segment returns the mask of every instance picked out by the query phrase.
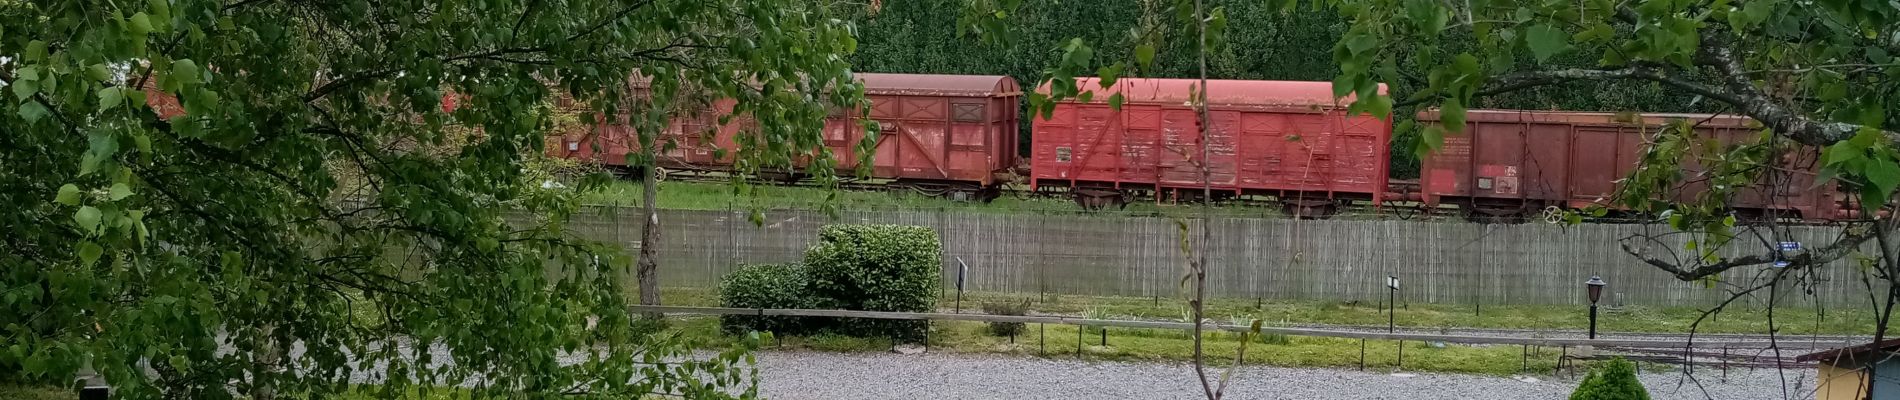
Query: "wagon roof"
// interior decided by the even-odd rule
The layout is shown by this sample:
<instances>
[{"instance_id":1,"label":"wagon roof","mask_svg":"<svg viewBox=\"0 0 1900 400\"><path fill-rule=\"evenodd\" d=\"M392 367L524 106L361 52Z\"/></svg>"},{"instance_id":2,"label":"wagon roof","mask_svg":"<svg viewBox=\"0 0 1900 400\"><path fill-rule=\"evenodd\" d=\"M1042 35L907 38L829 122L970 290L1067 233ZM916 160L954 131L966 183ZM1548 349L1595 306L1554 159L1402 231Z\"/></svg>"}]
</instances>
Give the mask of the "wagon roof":
<instances>
[{"instance_id":1,"label":"wagon roof","mask_svg":"<svg viewBox=\"0 0 1900 400\"><path fill-rule=\"evenodd\" d=\"M1354 95L1335 98L1331 82L1250 80L1207 80L1207 97L1209 106L1338 107L1348 105L1354 101ZM1142 104L1184 105L1189 103L1193 89L1200 81L1193 79L1156 78L1125 78L1118 80L1112 89L1101 89L1098 78L1079 78L1077 84L1079 89L1096 91L1091 102L1104 103L1116 92L1123 94L1125 104ZM1377 89L1382 93L1387 93L1388 87L1381 83ZM1045 85L1039 91L1047 92L1049 86Z\"/></svg>"},{"instance_id":2,"label":"wagon roof","mask_svg":"<svg viewBox=\"0 0 1900 400\"><path fill-rule=\"evenodd\" d=\"M1009 96L1021 94L1021 90L1013 78L1007 76L979 75L903 74L873 73L860 73L855 75L864 83L866 94L889 95L967 96L974 97Z\"/></svg>"},{"instance_id":3,"label":"wagon roof","mask_svg":"<svg viewBox=\"0 0 1900 400\"><path fill-rule=\"evenodd\" d=\"M1747 128L1760 127L1753 120L1744 116L1731 115L1682 113L1627 113L1605 112L1552 111L1493 109L1473 109L1467 111L1467 120L1474 122L1517 123L1565 123L1591 125L1633 125L1639 115L1645 125L1662 125L1675 120L1687 120L1699 126L1719 128ZM1419 112L1417 119L1425 121L1439 121L1439 111L1434 109Z\"/></svg>"},{"instance_id":4,"label":"wagon roof","mask_svg":"<svg viewBox=\"0 0 1900 400\"><path fill-rule=\"evenodd\" d=\"M1021 91L1015 80L1009 76L979 75L909 74L877 73L858 73L854 75L864 84L866 94L877 95L910 95L933 96L982 97L1021 95ZM645 88L650 86L651 77L636 74L628 80L632 88Z\"/></svg>"}]
</instances>

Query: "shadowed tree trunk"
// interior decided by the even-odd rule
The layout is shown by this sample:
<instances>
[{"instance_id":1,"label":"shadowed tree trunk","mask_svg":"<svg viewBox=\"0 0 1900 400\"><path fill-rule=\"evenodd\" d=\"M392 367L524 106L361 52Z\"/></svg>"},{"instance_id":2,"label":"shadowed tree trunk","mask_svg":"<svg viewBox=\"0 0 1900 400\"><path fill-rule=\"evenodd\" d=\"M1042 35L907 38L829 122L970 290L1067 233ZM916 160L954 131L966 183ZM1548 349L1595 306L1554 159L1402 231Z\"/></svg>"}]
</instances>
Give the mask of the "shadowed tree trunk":
<instances>
[{"instance_id":1,"label":"shadowed tree trunk","mask_svg":"<svg viewBox=\"0 0 1900 400\"><path fill-rule=\"evenodd\" d=\"M661 232L656 202L657 192L657 169L652 163L653 158L649 157L649 165L642 170L643 184L642 204L644 208L644 218L639 256L637 263L636 276L639 288L640 305L657 305L661 303L659 289L657 265L657 252L661 237Z\"/></svg>"}]
</instances>

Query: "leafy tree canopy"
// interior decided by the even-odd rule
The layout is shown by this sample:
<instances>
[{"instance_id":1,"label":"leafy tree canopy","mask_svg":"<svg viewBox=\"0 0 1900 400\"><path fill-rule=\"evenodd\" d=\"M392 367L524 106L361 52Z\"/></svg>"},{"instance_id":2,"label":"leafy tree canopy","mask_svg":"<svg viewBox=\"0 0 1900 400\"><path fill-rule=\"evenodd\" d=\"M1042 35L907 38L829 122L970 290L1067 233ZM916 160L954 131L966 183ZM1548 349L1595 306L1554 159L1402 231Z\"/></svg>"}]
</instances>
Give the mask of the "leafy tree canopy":
<instances>
[{"instance_id":1,"label":"leafy tree canopy","mask_svg":"<svg viewBox=\"0 0 1900 400\"><path fill-rule=\"evenodd\" d=\"M680 346L617 332L629 324L615 274L628 263L613 249L562 233L578 202L575 192L541 188L542 176L521 166L541 150L557 95L633 120L648 145L667 114L713 97L737 98L740 115L758 122L741 149L742 167L784 165L805 156L824 159L819 129L829 106L854 107L862 96L845 60L855 47L850 26L814 2L786 0L513 1L33 0L0 3L0 232L0 370L21 371L30 378L64 380L88 362L131 398L213 398L272 393L319 395L341 391L353 372L376 364L392 395L418 383L479 383L481 393L668 393L715 396L741 379L734 354L704 363L657 363L684 350ZM625 83L636 72L654 82L648 91L630 94ZM558 355L590 349L597 354L559 362ZM448 360L419 350L443 348ZM595 333L581 329L597 318Z\"/></svg>"}]
</instances>

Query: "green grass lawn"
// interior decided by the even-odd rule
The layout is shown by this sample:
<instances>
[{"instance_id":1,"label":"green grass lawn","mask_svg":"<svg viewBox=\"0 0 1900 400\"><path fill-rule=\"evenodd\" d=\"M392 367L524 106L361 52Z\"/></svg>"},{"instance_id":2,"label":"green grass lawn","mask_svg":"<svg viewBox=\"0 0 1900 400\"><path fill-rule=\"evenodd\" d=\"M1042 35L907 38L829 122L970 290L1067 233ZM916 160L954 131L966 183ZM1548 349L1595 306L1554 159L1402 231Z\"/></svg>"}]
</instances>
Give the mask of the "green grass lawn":
<instances>
[{"instance_id":1,"label":"green grass lawn","mask_svg":"<svg viewBox=\"0 0 1900 400\"><path fill-rule=\"evenodd\" d=\"M1104 347L1100 328L1083 328L1067 325L1028 325L1014 338L990 335L984 323L969 321L936 321L931 324L930 351L1056 358L1080 358L1092 360L1177 362L1192 360L1192 341L1189 332L1173 330L1111 328ZM1496 375L1553 371L1560 350L1553 348L1534 349L1526 365L1523 348L1516 346L1473 346L1451 345L1439 348L1420 342L1405 342L1403 370ZM1253 336L1243 364L1317 368L1358 368L1362 341L1355 339ZM845 352L885 352L893 344L886 338L860 338L823 334L810 336L783 336L765 339L765 348ZM672 329L699 340L700 345L715 348L730 345L737 337L720 333L716 316L676 318ZM1204 344L1211 365L1232 365L1242 335L1228 332L1209 333ZM1365 341L1365 360L1368 370L1390 370L1398 363L1398 341Z\"/></svg>"},{"instance_id":2,"label":"green grass lawn","mask_svg":"<svg viewBox=\"0 0 1900 400\"><path fill-rule=\"evenodd\" d=\"M1582 306L1500 305L1474 310L1470 305L1402 304L1395 317L1398 326L1421 328L1482 328L1559 330L1582 330L1587 328L1587 308ZM1258 318L1270 325L1313 324L1340 325L1386 325L1388 315L1375 304L1354 304L1326 301L1297 301L1220 298L1208 300L1207 315L1218 321L1243 321ZM1173 298L1054 295L1040 299L1036 294L966 293L962 306L966 312L979 312L985 302L1029 301L1035 313L1073 315L1095 314L1122 319L1154 319L1185 320L1185 301ZM1600 310L1599 331L1610 332L1685 333L1700 313L1696 308L1627 306ZM1873 316L1858 308L1831 309L1818 317L1813 309L1784 308L1776 310L1776 324L1782 334L1872 334ZM1698 333L1767 333L1766 313L1759 309L1734 307L1701 324ZM718 306L718 299L714 290L687 288L667 288L662 291L663 302L670 305ZM938 308L953 309L954 297L939 298Z\"/></svg>"}]
</instances>

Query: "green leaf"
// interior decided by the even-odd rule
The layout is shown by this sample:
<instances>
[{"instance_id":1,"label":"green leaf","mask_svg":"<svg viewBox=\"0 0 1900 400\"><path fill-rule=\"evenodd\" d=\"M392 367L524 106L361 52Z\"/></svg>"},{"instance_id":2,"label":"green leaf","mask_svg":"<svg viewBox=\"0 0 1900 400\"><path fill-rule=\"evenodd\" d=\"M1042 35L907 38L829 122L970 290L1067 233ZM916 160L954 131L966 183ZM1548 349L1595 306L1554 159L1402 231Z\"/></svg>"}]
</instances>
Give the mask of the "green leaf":
<instances>
[{"instance_id":1,"label":"green leaf","mask_svg":"<svg viewBox=\"0 0 1900 400\"><path fill-rule=\"evenodd\" d=\"M1546 61L1551 57L1568 49L1569 35L1558 29L1546 24L1538 24L1530 27L1526 30L1526 44L1533 53L1538 62Z\"/></svg>"},{"instance_id":2,"label":"green leaf","mask_svg":"<svg viewBox=\"0 0 1900 400\"><path fill-rule=\"evenodd\" d=\"M56 203L72 206L78 206L81 200L82 191L75 184L65 184L60 188L56 197Z\"/></svg>"},{"instance_id":3,"label":"green leaf","mask_svg":"<svg viewBox=\"0 0 1900 400\"><path fill-rule=\"evenodd\" d=\"M103 248L97 244L91 241L81 241L77 247L78 255L79 255L82 267L91 267L103 254Z\"/></svg>"},{"instance_id":4,"label":"green leaf","mask_svg":"<svg viewBox=\"0 0 1900 400\"><path fill-rule=\"evenodd\" d=\"M148 15L143 12L138 12L131 16L129 20L129 31L134 35L139 36L143 36L152 31L153 27Z\"/></svg>"},{"instance_id":5,"label":"green leaf","mask_svg":"<svg viewBox=\"0 0 1900 400\"><path fill-rule=\"evenodd\" d=\"M114 183L110 188L108 192L109 193L108 198L112 201L119 201L133 194L129 186L123 183Z\"/></svg>"},{"instance_id":6,"label":"green leaf","mask_svg":"<svg viewBox=\"0 0 1900 400\"><path fill-rule=\"evenodd\" d=\"M47 49L47 44L40 40L34 40L29 42L24 53L24 57L25 61L37 63L45 60Z\"/></svg>"},{"instance_id":7,"label":"green leaf","mask_svg":"<svg viewBox=\"0 0 1900 400\"><path fill-rule=\"evenodd\" d=\"M1124 64L1118 62L1110 65L1103 66L1097 69L1098 85L1103 88L1112 88L1121 76L1124 68Z\"/></svg>"},{"instance_id":8,"label":"green leaf","mask_svg":"<svg viewBox=\"0 0 1900 400\"><path fill-rule=\"evenodd\" d=\"M1440 119L1441 125L1448 133L1457 133L1462 132L1466 125L1466 109L1459 99L1447 99L1440 105Z\"/></svg>"},{"instance_id":9,"label":"green leaf","mask_svg":"<svg viewBox=\"0 0 1900 400\"><path fill-rule=\"evenodd\" d=\"M88 76L95 81L107 81L111 79L111 75L109 70L105 64L93 64L87 68Z\"/></svg>"},{"instance_id":10,"label":"green leaf","mask_svg":"<svg viewBox=\"0 0 1900 400\"><path fill-rule=\"evenodd\" d=\"M173 62L170 77L175 82L180 85L189 85L199 82L199 70L194 61L190 59L181 59Z\"/></svg>"},{"instance_id":11,"label":"green leaf","mask_svg":"<svg viewBox=\"0 0 1900 400\"><path fill-rule=\"evenodd\" d=\"M40 90L40 81L37 79L25 79L23 78L11 83L11 88L17 100L30 101L32 96Z\"/></svg>"},{"instance_id":12,"label":"green leaf","mask_svg":"<svg viewBox=\"0 0 1900 400\"><path fill-rule=\"evenodd\" d=\"M48 115L49 110L37 101L25 101L19 107L17 114L28 123L31 124Z\"/></svg>"},{"instance_id":13,"label":"green leaf","mask_svg":"<svg viewBox=\"0 0 1900 400\"><path fill-rule=\"evenodd\" d=\"M169 0L148 0L148 6L155 18L163 25L170 25L171 13Z\"/></svg>"},{"instance_id":14,"label":"green leaf","mask_svg":"<svg viewBox=\"0 0 1900 400\"><path fill-rule=\"evenodd\" d=\"M1345 39L1346 48L1352 53L1356 54L1365 52L1372 49L1377 46L1377 38L1372 35L1363 33L1353 34L1348 38Z\"/></svg>"},{"instance_id":15,"label":"green leaf","mask_svg":"<svg viewBox=\"0 0 1900 400\"><path fill-rule=\"evenodd\" d=\"M1865 147L1856 145L1851 139L1850 141L1842 141L1826 147L1823 151L1825 165L1840 165L1851 161L1863 157L1865 151Z\"/></svg>"},{"instance_id":16,"label":"green leaf","mask_svg":"<svg viewBox=\"0 0 1900 400\"><path fill-rule=\"evenodd\" d=\"M1900 164L1896 164L1891 157L1873 157L1864 174L1870 182L1875 185L1878 193L1884 197L1891 195L1896 187L1900 187Z\"/></svg>"},{"instance_id":17,"label":"green leaf","mask_svg":"<svg viewBox=\"0 0 1900 400\"><path fill-rule=\"evenodd\" d=\"M98 111L104 112L116 107L124 103L122 88L115 86L100 89L97 93L99 101Z\"/></svg>"},{"instance_id":18,"label":"green leaf","mask_svg":"<svg viewBox=\"0 0 1900 400\"><path fill-rule=\"evenodd\" d=\"M77 226L83 231L89 234L95 234L99 231L100 221L103 213L98 209L91 206L82 206L74 215L74 220Z\"/></svg>"},{"instance_id":19,"label":"green leaf","mask_svg":"<svg viewBox=\"0 0 1900 400\"><path fill-rule=\"evenodd\" d=\"M1435 151L1443 148L1444 144L1444 137L1446 133L1446 129L1441 125L1432 125L1426 127L1421 134L1421 141L1426 144L1429 149Z\"/></svg>"},{"instance_id":20,"label":"green leaf","mask_svg":"<svg viewBox=\"0 0 1900 400\"><path fill-rule=\"evenodd\" d=\"M1124 103L1125 99L1122 93L1117 92L1111 95L1108 100L1108 104L1112 107L1110 108L1119 111Z\"/></svg>"},{"instance_id":21,"label":"green leaf","mask_svg":"<svg viewBox=\"0 0 1900 400\"><path fill-rule=\"evenodd\" d=\"M1143 44L1135 47L1135 58L1142 71L1150 70L1153 65L1153 60L1156 53L1156 49L1153 45L1147 44Z\"/></svg>"}]
</instances>

